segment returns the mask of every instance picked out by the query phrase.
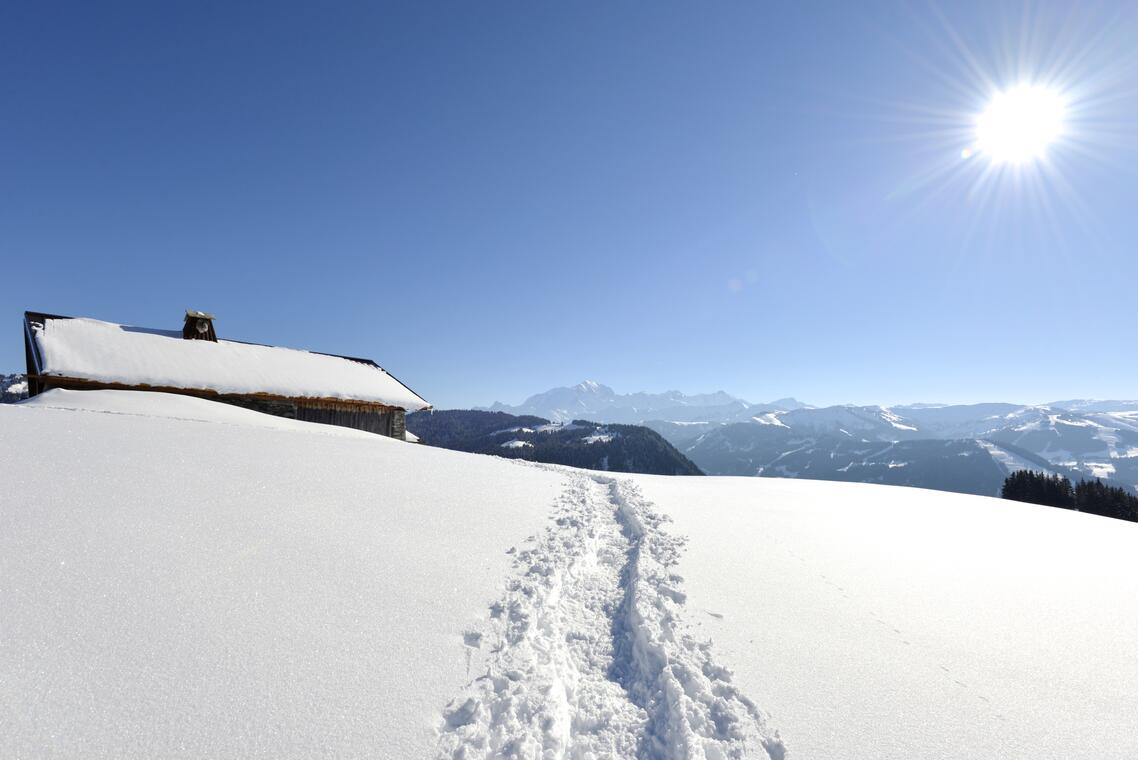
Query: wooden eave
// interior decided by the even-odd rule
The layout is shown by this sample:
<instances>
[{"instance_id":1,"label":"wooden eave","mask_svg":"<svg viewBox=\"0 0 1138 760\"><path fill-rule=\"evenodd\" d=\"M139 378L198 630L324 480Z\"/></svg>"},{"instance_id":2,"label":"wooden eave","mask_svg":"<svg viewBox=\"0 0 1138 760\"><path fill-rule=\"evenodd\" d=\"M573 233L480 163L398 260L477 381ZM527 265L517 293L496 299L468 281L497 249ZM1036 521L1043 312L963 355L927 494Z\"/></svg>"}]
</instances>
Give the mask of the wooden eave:
<instances>
[{"instance_id":1,"label":"wooden eave","mask_svg":"<svg viewBox=\"0 0 1138 760\"><path fill-rule=\"evenodd\" d=\"M193 396L208 399L220 399L228 397L241 398L255 398L270 401L302 403L309 406L325 406L344 409L363 409L377 411L383 411L404 408L399 406L359 400L325 397L287 396L262 392L231 393L202 388L185 388L170 386L157 386L145 384L130 384L91 380L50 374L29 375L29 380L33 379L45 387L59 387L67 389L94 390L127 390L159 392Z\"/></svg>"}]
</instances>

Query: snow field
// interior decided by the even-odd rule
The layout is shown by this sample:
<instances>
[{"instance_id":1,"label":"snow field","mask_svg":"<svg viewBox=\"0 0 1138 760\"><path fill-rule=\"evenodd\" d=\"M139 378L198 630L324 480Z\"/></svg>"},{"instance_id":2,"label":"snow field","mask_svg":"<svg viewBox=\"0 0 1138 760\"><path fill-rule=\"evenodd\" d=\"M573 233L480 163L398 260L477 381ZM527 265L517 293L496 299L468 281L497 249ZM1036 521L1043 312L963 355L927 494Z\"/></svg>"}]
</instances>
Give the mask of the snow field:
<instances>
[{"instance_id":1,"label":"snow field","mask_svg":"<svg viewBox=\"0 0 1138 760\"><path fill-rule=\"evenodd\" d=\"M111 391L47 394L0 410L0 639L0 758L430 757L779 759L784 747L766 725L777 725L791 760L1105 759L1137 757L1138 525L1049 508L915 489L803 480L616 476L433 449L333 427L272 418L200 399Z\"/></svg>"},{"instance_id":2,"label":"snow field","mask_svg":"<svg viewBox=\"0 0 1138 760\"><path fill-rule=\"evenodd\" d=\"M1099 760L1138 757L1138 656L1132 644L1138 640L1138 524L1004 500L901 487L802 480L731 478L670 478L636 474L629 478L673 520L671 529L689 540L676 570L684 575L689 620L714 641L717 660L734 671L734 682L770 716L794 760L947 760L958 758Z\"/></svg>"},{"instance_id":3,"label":"snow field","mask_svg":"<svg viewBox=\"0 0 1138 760\"><path fill-rule=\"evenodd\" d=\"M429 758L437 743L437 715L468 678L462 635L464 622L482 617L511 570L505 549L541 529L566 480L560 473L411 444L330 426L281 420L199 399L111 391L114 413L96 411L98 397L79 393L90 411L0 405L0 441L8 455L0 459L0 758ZM234 424L238 418L292 425L279 429ZM165 401L173 402L172 419L160 417Z\"/></svg>"}]
</instances>

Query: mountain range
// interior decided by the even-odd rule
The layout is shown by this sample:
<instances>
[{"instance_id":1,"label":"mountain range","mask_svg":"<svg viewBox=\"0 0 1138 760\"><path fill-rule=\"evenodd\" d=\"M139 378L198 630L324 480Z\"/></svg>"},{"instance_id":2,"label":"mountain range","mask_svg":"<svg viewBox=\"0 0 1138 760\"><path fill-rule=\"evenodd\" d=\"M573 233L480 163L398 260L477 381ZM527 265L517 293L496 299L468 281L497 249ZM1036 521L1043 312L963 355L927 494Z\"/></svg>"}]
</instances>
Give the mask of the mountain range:
<instances>
[{"instance_id":1,"label":"mountain range","mask_svg":"<svg viewBox=\"0 0 1138 760\"><path fill-rule=\"evenodd\" d=\"M445 446L562 463L591 468L630 469L627 456L631 445L645 459L630 467L649 472L687 472L688 466L708 474L806 478L905 485L984 495L997 494L1007 474L1023 468L1071 478L1100 478L1110 484L1138 492L1138 401L1070 399L1039 405L1002 403L877 406L839 405L816 408L791 397L766 403L752 403L722 391L691 395L677 391L619 394L604 384L589 381L533 395L518 406L495 403L488 411L540 419L498 425L466 440L452 431ZM27 393L23 375L0 375L0 402L17 401ZM671 445L663 447L631 429L607 441L597 427L620 425L645 425ZM438 427L448 424L436 411L434 421L408 422L413 433L422 425ZM517 435L504 438L494 432L518 427ZM590 428L572 426L573 420L589 420ZM532 432L546 424L546 433Z\"/></svg>"},{"instance_id":2,"label":"mountain range","mask_svg":"<svg viewBox=\"0 0 1138 760\"><path fill-rule=\"evenodd\" d=\"M582 417L597 421L642 424L654 429L708 474L793 477L895 484L988 495L996 494L1007 474L1021 468L1063 475L1072 479L1097 478L1138 491L1138 401L1063 400L1041 405L1002 403L877 406L841 405L817 408L791 398L767 403L752 403L723 392L689 395L680 392L619 394L603 384L590 381L533 395L519 406L493 405L493 410L532 414L551 419Z\"/></svg>"},{"instance_id":3,"label":"mountain range","mask_svg":"<svg viewBox=\"0 0 1138 760\"><path fill-rule=\"evenodd\" d=\"M565 422L581 418L612 423L639 424L649 420L690 421L743 421L765 412L797 410L807 406L791 397L766 404L753 404L721 391L706 394L688 395L676 390L653 394L642 392L618 395L611 387L589 380L571 387L561 387L531 396L520 405L514 406L496 402L483 410L522 415L534 415L558 422Z\"/></svg>"}]
</instances>

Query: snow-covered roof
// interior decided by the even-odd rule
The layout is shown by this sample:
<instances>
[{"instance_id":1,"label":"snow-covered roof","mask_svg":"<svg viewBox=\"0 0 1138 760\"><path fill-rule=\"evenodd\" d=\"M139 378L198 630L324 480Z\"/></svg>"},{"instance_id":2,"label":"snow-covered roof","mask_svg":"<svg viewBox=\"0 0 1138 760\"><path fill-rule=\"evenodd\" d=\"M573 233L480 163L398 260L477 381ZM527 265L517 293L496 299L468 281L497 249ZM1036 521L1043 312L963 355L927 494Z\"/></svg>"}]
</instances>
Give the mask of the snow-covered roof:
<instances>
[{"instance_id":1,"label":"snow-covered roof","mask_svg":"<svg viewBox=\"0 0 1138 760\"><path fill-rule=\"evenodd\" d=\"M412 410L428 408L430 404L372 362L293 349L229 341L185 340L178 331L149 330L84 318L47 318L41 321L29 320L30 336L34 341L41 375L134 386L212 391L223 394L266 394L285 397L361 401Z\"/></svg>"}]
</instances>

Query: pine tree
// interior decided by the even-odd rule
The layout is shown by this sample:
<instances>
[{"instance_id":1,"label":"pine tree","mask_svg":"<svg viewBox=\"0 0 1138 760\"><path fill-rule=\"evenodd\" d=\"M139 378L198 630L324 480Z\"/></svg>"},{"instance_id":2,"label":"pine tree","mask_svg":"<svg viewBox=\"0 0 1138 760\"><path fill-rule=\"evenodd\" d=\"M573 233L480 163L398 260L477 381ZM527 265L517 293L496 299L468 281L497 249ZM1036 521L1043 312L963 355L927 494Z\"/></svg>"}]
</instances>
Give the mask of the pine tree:
<instances>
[{"instance_id":1,"label":"pine tree","mask_svg":"<svg viewBox=\"0 0 1138 760\"><path fill-rule=\"evenodd\" d=\"M1073 488L1069 480L1064 477L1025 470L1012 472L1006 479L1000 494L1003 498L1042 505L1073 509L1091 514L1138 522L1138 497L1122 488L1108 486L1098 479L1081 481Z\"/></svg>"}]
</instances>

